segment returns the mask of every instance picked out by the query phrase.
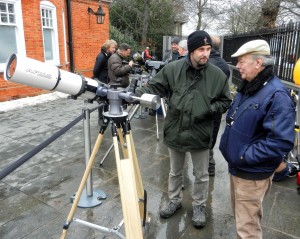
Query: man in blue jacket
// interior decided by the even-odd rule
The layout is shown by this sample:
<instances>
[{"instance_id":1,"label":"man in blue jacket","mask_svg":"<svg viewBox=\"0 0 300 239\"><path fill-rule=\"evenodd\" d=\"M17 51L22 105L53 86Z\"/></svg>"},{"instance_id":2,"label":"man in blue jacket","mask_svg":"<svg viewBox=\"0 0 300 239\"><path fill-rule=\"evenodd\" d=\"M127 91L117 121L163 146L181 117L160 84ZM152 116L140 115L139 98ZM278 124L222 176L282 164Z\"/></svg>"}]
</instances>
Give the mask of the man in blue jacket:
<instances>
[{"instance_id":1,"label":"man in blue jacket","mask_svg":"<svg viewBox=\"0 0 300 239\"><path fill-rule=\"evenodd\" d=\"M242 78L242 82L227 114L226 119L226 128L221 138L220 149L228 164L230 176L231 194L232 207L236 223L237 238L249 238L262 239L262 230L260 224L263 212L262 203L264 198L271 186L273 174L276 169L283 159L286 154L293 148L294 142L294 134L295 112L294 105L288 91L280 80L274 73L273 59L270 55L270 48L267 42L263 40L253 40L241 46L231 57L238 57L238 61L236 66Z\"/></svg>"}]
</instances>

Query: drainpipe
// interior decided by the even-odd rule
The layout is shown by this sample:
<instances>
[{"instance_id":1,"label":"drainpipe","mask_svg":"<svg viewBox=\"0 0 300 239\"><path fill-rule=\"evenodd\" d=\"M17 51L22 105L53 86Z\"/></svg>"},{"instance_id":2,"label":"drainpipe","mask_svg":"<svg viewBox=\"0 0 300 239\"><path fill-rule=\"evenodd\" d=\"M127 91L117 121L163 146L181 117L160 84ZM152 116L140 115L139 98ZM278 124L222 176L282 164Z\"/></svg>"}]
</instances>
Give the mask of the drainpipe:
<instances>
[{"instance_id":1,"label":"drainpipe","mask_svg":"<svg viewBox=\"0 0 300 239\"><path fill-rule=\"evenodd\" d=\"M73 42L72 31L72 27L71 10L71 0L67 0L67 7L68 23L68 28L69 44L68 42L69 47L70 63L70 71L74 73L74 67L73 50Z\"/></svg>"}]
</instances>

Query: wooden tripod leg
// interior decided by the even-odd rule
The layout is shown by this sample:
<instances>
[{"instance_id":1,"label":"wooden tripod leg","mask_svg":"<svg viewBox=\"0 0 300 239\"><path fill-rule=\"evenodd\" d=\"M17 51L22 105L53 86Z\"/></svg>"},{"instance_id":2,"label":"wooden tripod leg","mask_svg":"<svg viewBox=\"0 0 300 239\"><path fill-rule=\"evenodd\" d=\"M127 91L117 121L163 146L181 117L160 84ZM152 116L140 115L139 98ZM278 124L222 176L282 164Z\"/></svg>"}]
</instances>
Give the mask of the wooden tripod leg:
<instances>
[{"instance_id":1,"label":"wooden tripod leg","mask_svg":"<svg viewBox=\"0 0 300 239\"><path fill-rule=\"evenodd\" d=\"M144 216L145 212L146 202L142 199L145 199L145 191L143 185L142 179L139 167L137 156L136 152L132 135L131 130L128 136L125 136L129 138L127 139L126 137L126 141L130 141L130 150L132 154L132 159L134 170L134 174L136 179L137 189L137 194L139 199L139 204L140 214L141 220L145 221L149 221L148 214L146 211L146 216L145 214Z\"/></svg>"},{"instance_id":2,"label":"wooden tripod leg","mask_svg":"<svg viewBox=\"0 0 300 239\"><path fill-rule=\"evenodd\" d=\"M118 127L117 130L118 136L120 143L123 155L124 158L128 158L128 152L126 148L124 147L125 143L122 131L120 127Z\"/></svg>"},{"instance_id":3,"label":"wooden tripod leg","mask_svg":"<svg viewBox=\"0 0 300 239\"><path fill-rule=\"evenodd\" d=\"M95 158L103 139L103 134L101 133L99 133L94 147L88 163L85 170L84 174L79 187L76 194L74 201L69 214L67 218L67 221L63 228L63 231L60 238L63 239L64 239L67 233L68 228L72 220L75 213L76 208L80 199L81 195L86 183L88 177L92 168Z\"/></svg>"},{"instance_id":4,"label":"wooden tripod leg","mask_svg":"<svg viewBox=\"0 0 300 239\"><path fill-rule=\"evenodd\" d=\"M131 159L120 159L120 155L119 150L117 138L115 135L113 138L115 154L119 183L123 214L124 218L125 232L127 239L142 239L143 237L140 218L138 201L136 183L134 172L133 164Z\"/></svg>"}]
</instances>

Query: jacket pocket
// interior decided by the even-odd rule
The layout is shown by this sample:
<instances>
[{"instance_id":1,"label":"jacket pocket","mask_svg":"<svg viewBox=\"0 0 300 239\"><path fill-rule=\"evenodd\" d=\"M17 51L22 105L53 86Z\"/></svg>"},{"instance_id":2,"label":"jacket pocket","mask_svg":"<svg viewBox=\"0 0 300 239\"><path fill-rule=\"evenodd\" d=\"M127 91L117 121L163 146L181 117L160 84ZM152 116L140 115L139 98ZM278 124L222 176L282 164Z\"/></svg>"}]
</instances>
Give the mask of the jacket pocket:
<instances>
[{"instance_id":1,"label":"jacket pocket","mask_svg":"<svg viewBox=\"0 0 300 239\"><path fill-rule=\"evenodd\" d=\"M251 138L250 137L235 129L234 127L226 126L227 130L226 134L221 138L220 149L224 156L224 157L228 163L234 166L238 166L247 165L247 162L244 157L245 152L247 149L251 140Z\"/></svg>"},{"instance_id":2,"label":"jacket pocket","mask_svg":"<svg viewBox=\"0 0 300 239\"><path fill-rule=\"evenodd\" d=\"M222 154L226 161L227 161L228 156L226 155L228 155L227 151L228 147L228 139L230 131L230 127L228 126L226 126L224 131L221 137L220 141L219 148Z\"/></svg>"}]
</instances>

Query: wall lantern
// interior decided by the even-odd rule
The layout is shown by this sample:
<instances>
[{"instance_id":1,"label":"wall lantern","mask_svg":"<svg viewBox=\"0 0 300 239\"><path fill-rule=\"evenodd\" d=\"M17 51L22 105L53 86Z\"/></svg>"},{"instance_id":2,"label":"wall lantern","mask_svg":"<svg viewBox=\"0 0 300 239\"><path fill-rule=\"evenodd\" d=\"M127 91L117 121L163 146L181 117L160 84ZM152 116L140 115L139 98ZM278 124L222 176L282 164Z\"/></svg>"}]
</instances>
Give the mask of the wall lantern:
<instances>
[{"instance_id":1,"label":"wall lantern","mask_svg":"<svg viewBox=\"0 0 300 239\"><path fill-rule=\"evenodd\" d=\"M87 10L90 15L90 13L96 16L96 20L97 24L103 24L104 22L105 14L102 9L101 4L102 1L99 1L99 6L97 12L94 12L93 9L92 10L89 6Z\"/></svg>"}]
</instances>

